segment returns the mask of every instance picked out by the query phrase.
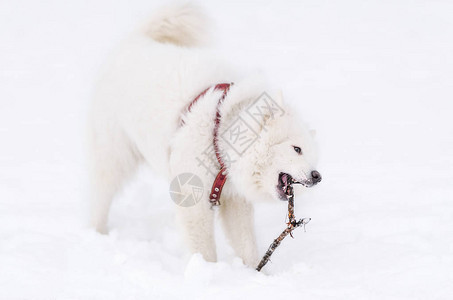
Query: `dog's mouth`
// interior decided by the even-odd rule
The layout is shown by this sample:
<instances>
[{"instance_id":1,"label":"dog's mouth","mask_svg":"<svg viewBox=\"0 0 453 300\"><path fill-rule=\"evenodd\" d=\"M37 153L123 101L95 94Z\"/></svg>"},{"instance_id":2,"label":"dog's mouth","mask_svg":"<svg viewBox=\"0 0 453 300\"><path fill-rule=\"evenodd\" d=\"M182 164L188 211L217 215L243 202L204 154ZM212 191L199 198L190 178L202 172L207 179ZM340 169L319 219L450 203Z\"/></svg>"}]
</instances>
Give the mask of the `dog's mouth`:
<instances>
[{"instance_id":1,"label":"dog's mouth","mask_svg":"<svg viewBox=\"0 0 453 300\"><path fill-rule=\"evenodd\" d=\"M281 172L278 177L277 192L281 200L287 200L289 196L290 197L292 192L292 188L291 188L293 184L300 184L306 187L311 187L316 184L312 179L296 180L289 174L287 173Z\"/></svg>"}]
</instances>

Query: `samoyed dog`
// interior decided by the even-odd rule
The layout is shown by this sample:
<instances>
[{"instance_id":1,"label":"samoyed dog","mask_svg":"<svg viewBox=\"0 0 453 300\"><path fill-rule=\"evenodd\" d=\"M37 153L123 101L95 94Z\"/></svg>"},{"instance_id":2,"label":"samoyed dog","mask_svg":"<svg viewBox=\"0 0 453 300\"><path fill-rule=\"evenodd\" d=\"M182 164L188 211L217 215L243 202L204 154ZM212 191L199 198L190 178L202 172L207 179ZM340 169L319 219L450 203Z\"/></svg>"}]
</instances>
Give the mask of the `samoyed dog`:
<instances>
[{"instance_id":1,"label":"samoyed dog","mask_svg":"<svg viewBox=\"0 0 453 300\"><path fill-rule=\"evenodd\" d=\"M214 220L217 215L221 219L225 234L236 253L246 265L256 267L259 261L253 224L253 202L269 199L286 200L286 188L293 183L301 183L306 189L321 181L321 174L315 169L317 157L312 133L283 101L281 92L269 92L269 86L261 76L242 74L201 47L205 41L206 18L197 7L185 4L164 8L123 42L104 67L96 88L89 121L92 174L91 224L98 232L106 233L109 210L114 196L141 163L147 163L152 170L172 181L177 180L181 187L176 193L193 199L187 203L176 205L176 215L188 247L192 253L200 253L208 261L216 261L216 248L214 236ZM195 178L197 183L185 183ZM178 176L185 175L187 179Z\"/></svg>"}]
</instances>

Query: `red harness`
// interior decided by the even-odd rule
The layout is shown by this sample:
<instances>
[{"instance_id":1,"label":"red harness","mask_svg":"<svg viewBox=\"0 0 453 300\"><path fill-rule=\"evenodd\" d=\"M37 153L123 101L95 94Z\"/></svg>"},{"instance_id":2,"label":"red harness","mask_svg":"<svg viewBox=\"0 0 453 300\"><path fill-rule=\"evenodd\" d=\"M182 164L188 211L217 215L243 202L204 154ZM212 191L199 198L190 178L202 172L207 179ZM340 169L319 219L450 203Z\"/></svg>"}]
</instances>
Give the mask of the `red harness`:
<instances>
[{"instance_id":1,"label":"red harness","mask_svg":"<svg viewBox=\"0 0 453 300\"><path fill-rule=\"evenodd\" d=\"M214 128L213 137L213 144L216 157L220 165L220 169L214 181L212 186L210 195L209 200L213 206L220 205L220 198L222 190L227 178L227 173L225 165L220 155L220 152L218 144L218 131L220 124L221 115L220 114L220 106L224 100L230 88L233 83L222 83L214 86L212 91L219 90L223 91L223 92L217 103L215 124ZM197 96L188 106L187 111L190 112L193 105L211 89L212 87L209 87ZM181 121L181 126L185 124Z\"/></svg>"}]
</instances>

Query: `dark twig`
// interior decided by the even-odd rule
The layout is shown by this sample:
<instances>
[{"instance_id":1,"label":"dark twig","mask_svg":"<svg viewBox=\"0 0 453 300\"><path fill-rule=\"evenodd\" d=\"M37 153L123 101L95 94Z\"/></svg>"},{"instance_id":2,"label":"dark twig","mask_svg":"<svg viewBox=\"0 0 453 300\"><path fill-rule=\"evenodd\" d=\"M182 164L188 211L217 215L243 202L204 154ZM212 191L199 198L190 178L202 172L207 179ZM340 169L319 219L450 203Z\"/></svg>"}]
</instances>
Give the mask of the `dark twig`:
<instances>
[{"instance_id":1,"label":"dark twig","mask_svg":"<svg viewBox=\"0 0 453 300\"><path fill-rule=\"evenodd\" d=\"M296 228L306 224L312 219L308 218L304 218L296 221L294 213L294 197L293 188L291 185L287 187L287 192L286 192L288 199L288 216L289 220L287 224L287 228L276 238L270 246L257 267L256 270L259 271L266 265L274 251L279 246L282 241L288 234L292 236L292 231Z\"/></svg>"}]
</instances>

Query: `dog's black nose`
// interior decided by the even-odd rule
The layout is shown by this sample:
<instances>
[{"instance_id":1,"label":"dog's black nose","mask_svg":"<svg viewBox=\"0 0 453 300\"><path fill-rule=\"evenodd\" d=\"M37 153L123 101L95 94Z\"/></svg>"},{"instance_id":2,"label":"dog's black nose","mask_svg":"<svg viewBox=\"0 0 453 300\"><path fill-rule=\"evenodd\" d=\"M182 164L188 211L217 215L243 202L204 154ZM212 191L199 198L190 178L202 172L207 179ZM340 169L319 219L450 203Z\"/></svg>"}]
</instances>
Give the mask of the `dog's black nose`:
<instances>
[{"instance_id":1,"label":"dog's black nose","mask_svg":"<svg viewBox=\"0 0 453 300\"><path fill-rule=\"evenodd\" d=\"M315 184L320 182L322 178L321 174L317 171L315 170L311 172L312 180L313 178L313 183L315 183Z\"/></svg>"}]
</instances>

